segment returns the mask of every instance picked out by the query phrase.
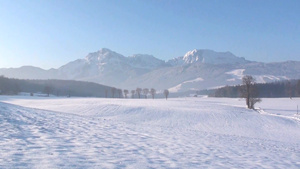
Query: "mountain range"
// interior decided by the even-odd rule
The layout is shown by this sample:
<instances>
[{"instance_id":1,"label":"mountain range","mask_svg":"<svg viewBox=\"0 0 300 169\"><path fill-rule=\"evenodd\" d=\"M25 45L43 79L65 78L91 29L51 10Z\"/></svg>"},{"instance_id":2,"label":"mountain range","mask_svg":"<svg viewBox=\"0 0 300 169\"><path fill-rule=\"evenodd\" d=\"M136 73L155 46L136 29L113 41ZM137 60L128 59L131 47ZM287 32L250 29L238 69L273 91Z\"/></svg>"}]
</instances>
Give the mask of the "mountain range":
<instances>
[{"instance_id":1,"label":"mountain range","mask_svg":"<svg viewBox=\"0 0 300 169\"><path fill-rule=\"evenodd\" d=\"M0 69L0 74L10 78L29 79L62 79L86 81L99 83L101 84L129 90L139 87L144 88L154 88L158 90L168 89L174 93L194 90L209 89L227 85L233 85L240 84L241 80L244 75L253 75L258 83L265 83L267 82L300 78L300 61L291 61L268 63L249 61L244 58L236 56L230 52L218 52L206 49L189 51L185 55L166 61L158 59L151 55L139 54L127 57L106 48L103 48L96 52L90 53L84 58L76 60L68 63L56 69L45 70L37 67L25 66L18 68L4 68Z\"/></svg>"}]
</instances>

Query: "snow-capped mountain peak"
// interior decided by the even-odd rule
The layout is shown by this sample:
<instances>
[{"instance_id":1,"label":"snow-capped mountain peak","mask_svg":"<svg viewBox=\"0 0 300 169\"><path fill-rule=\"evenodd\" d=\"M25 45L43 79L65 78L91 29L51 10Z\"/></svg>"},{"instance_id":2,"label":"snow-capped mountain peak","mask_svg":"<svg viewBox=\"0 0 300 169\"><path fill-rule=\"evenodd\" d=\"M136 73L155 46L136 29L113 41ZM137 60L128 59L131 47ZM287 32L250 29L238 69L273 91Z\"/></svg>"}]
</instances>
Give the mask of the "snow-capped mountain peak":
<instances>
[{"instance_id":1,"label":"snow-capped mountain peak","mask_svg":"<svg viewBox=\"0 0 300 169\"><path fill-rule=\"evenodd\" d=\"M203 62L203 58L202 56L203 52L204 51L195 49L191 51L189 51L184 55L183 59L185 63L193 63L198 61L199 62Z\"/></svg>"},{"instance_id":2,"label":"snow-capped mountain peak","mask_svg":"<svg viewBox=\"0 0 300 169\"><path fill-rule=\"evenodd\" d=\"M111 50L106 48L103 48L96 52L90 53L84 58L90 63L97 62L107 62L109 60L117 60L126 58L122 55L115 52Z\"/></svg>"},{"instance_id":3,"label":"snow-capped mountain peak","mask_svg":"<svg viewBox=\"0 0 300 169\"><path fill-rule=\"evenodd\" d=\"M245 63L249 62L244 59L245 58L238 57L234 55L230 52L216 52L212 50L204 49L195 49L191 51L189 51L182 57L175 58L171 60L167 61L172 65L183 65L197 63L220 64L230 64Z\"/></svg>"},{"instance_id":4,"label":"snow-capped mountain peak","mask_svg":"<svg viewBox=\"0 0 300 169\"><path fill-rule=\"evenodd\" d=\"M200 50L195 49L193 50L188 52L183 56L184 63L189 64L196 62L206 63L213 64L228 64L241 63L245 63L246 60L243 58L238 57L229 52L216 52L212 50L206 50L208 49Z\"/></svg>"}]
</instances>

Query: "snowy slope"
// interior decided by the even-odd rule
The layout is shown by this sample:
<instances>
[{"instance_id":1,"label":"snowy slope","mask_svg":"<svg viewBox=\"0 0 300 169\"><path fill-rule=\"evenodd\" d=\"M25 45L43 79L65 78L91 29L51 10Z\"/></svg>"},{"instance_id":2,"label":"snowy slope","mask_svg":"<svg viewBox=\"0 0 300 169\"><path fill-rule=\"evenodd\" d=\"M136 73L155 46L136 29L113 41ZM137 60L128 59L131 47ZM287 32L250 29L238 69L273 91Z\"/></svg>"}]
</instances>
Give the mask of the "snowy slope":
<instances>
[{"instance_id":1,"label":"snowy slope","mask_svg":"<svg viewBox=\"0 0 300 169\"><path fill-rule=\"evenodd\" d=\"M194 64L182 66L176 66L158 69L142 75L133 79L128 80L123 83L126 86L144 86L149 88L153 87L157 89L169 89L173 91L182 92L190 90L211 88L212 87L226 85L224 84L232 85L240 82L235 81L233 82L228 82L225 80L232 78L231 75L224 73L236 68L231 65L226 65L222 66L199 63L194 63ZM204 79L200 80L195 81L195 79ZM176 88L176 90L172 89Z\"/></svg>"},{"instance_id":2,"label":"snowy slope","mask_svg":"<svg viewBox=\"0 0 300 169\"><path fill-rule=\"evenodd\" d=\"M300 151L300 121L294 114L295 110L289 107L300 103L299 99L293 100L292 104L289 99L271 100L260 105L260 113L246 109L243 102L236 99L190 98L163 100L99 99L88 99L76 98L68 99L12 97L0 97L0 121L2 137L0 137L0 168L17 168L21 167L30 168L209 168L299 168ZM283 104L273 104L278 101ZM276 115L281 112L280 116Z\"/></svg>"},{"instance_id":3,"label":"snowy slope","mask_svg":"<svg viewBox=\"0 0 300 169\"><path fill-rule=\"evenodd\" d=\"M173 93L177 93L177 92L181 91L185 84L186 85L192 84L203 81L205 80L199 77L198 78L191 80L185 81L181 83L180 84L168 89L169 91L169 92ZM191 90L192 88L189 87L188 89ZM198 90L198 88L193 89L195 90Z\"/></svg>"}]
</instances>

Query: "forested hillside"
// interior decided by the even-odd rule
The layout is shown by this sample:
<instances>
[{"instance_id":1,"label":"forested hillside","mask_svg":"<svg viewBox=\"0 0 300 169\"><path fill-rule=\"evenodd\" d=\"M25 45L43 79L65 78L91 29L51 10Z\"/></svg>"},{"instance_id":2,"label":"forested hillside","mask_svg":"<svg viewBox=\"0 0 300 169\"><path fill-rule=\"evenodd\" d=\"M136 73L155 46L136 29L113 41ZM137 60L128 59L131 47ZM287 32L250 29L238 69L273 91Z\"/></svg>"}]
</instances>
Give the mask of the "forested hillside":
<instances>
[{"instance_id":1,"label":"forested hillside","mask_svg":"<svg viewBox=\"0 0 300 169\"><path fill-rule=\"evenodd\" d=\"M12 79L0 76L0 95L13 95L17 94L21 92L25 92L34 94L35 93L44 93L47 97L47 95L66 96L70 97L70 96L93 97L112 97L111 91L112 87L102 85L95 83L70 80L28 80Z\"/></svg>"},{"instance_id":2,"label":"forested hillside","mask_svg":"<svg viewBox=\"0 0 300 169\"><path fill-rule=\"evenodd\" d=\"M291 80L287 81L281 81L270 83L255 84L256 88L258 92L258 97L270 98L281 97L299 97L300 95L300 80ZM209 96L216 97L230 97L234 98L236 97L240 97L240 92L242 88L241 84L236 86L227 86L220 88L212 90L204 90L197 93L200 94L208 94Z\"/></svg>"}]
</instances>

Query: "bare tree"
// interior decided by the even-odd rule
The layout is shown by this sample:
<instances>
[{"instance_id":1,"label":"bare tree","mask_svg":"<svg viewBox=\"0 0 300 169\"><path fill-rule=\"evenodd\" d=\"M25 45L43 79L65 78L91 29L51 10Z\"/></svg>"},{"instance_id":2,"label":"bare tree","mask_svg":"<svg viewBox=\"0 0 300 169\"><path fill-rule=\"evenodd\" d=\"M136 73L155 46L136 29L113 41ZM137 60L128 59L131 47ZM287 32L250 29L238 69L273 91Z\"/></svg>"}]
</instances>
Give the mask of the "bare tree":
<instances>
[{"instance_id":1,"label":"bare tree","mask_svg":"<svg viewBox=\"0 0 300 169\"><path fill-rule=\"evenodd\" d=\"M134 98L135 90L131 90L131 97Z\"/></svg>"},{"instance_id":2,"label":"bare tree","mask_svg":"<svg viewBox=\"0 0 300 169\"><path fill-rule=\"evenodd\" d=\"M167 100L169 93L170 92L166 89L165 88L164 93L166 100Z\"/></svg>"},{"instance_id":3,"label":"bare tree","mask_svg":"<svg viewBox=\"0 0 300 169\"><path fill-rule=\"evenodd\" d=\"M139 99L140 97L140 96L142 89L141 88L137 88L136 90L136 94L137 92Z\"/></svg>"},{"instance_id":4,"label":"bare tree","mask_svg":"<svg viewBox=\"0 0 300 169\"><path fill-rule=\"evenodd\" d=\"M149 92L149 89L148 88L144 88L143 91L143 93L146 99L147 99L147 96Z\"/></svg>"},{"instance_id":5,"label":"bare tree","mask_svg":"<svg viewBox=\"0 0 300 169\"><path fill-rule=\"evenodd\" d=\"M123 91L125 96L126 99L129 92L127 89L123 89L125 90Z\"/></svg>"},{"instance_id":6,"label":"bare tree","mask_svg":"<svg viewBox=\"0 0 300 169\"><path fill-rule=\"evenodd\" d=\"M114 98L115 93L117 89L114 87L111 88L112 98Z\"/></svg>"},{"instance_id":7,"label":"bare tree","mask_svg":"<svg viewBox=\"0 0 300 169\"><path fill-rule=\"evenodd\" d=\"M156 95L156 90L152 88L151 88L150 92L153 99L154 99L155 93Z\"/></svg>"},{"instance_id":8,"label":"bare tree","mask_svg":"<svg viewBox=\"0 0 300 169\"><path fill-rule=\"evenodd\" d=\"M117 90L119 97L120 99L122 95L122 89L117 89Z\"/></svg>"},{"instance_id":9,"label":"bare tree","mask_svg":"<svg viewBox=\"0 0 300 169\"><path fill-rule=\"evenodd\" d=\"M257 103L261 102L261 99L260 98L256 98L250 97L250 102L249 100L250 108L250 109L254 109L254 105Z\"/></svg>"},{"instance_id":10,"label":"bare tree","mask_svg":"<svg viewBox=\"0 0 300 169\"><path fill-rule=\"evenodd\" d=\"M255 98L259 95L258 94L257 90L255 86L255 80L252 76L248 75L247 75L243 77L242 80L243 85L241 89L242 98L243 96L246 100L246 104L249 109L254 109L254 105L262 100L258 98Z\"/></svg>"}]
</instances>

